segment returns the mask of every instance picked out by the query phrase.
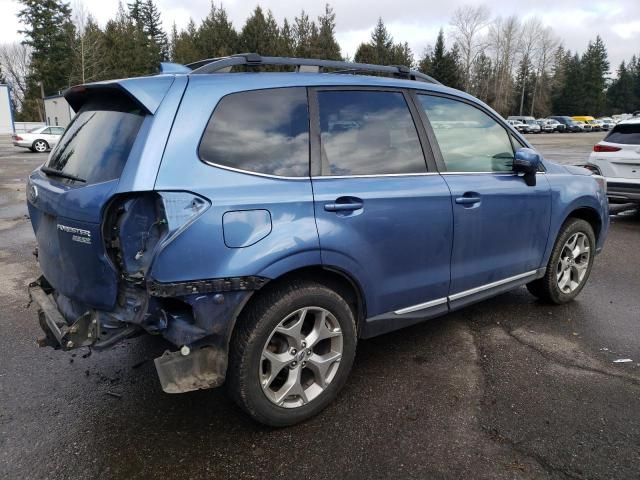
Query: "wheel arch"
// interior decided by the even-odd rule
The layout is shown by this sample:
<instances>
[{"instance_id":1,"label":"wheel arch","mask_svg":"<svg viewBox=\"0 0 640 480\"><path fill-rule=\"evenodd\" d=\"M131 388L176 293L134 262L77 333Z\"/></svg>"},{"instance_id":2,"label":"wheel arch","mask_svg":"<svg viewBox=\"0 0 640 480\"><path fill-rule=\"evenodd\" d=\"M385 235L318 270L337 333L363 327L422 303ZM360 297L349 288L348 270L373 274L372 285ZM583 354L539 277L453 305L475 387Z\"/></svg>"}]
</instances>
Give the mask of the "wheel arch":
<instances>
[{"instance_id":1,"label":"wheel arch","mask_svg":"<svg viewBox=\"0 0 640 480\"><path fill-rule=\"evenodd\" d=\"M267 292L271 291L288 282L294 280L298 281L303 280L307 280L320 283L335 291L342 296L352 309L356 323L358 335L366 317L366 303L362 288L358 281L346 272L337 268L320 265L311 265L298 268L284 273L280 276L270 280L263 288L255 292L242 307L229 329L229 339L236 327L237 320L250 305Z\"/></svg>"},{"instance_id":2,"label":"wheel arch","mask_svg":"<svg viewBox=\"0 0 640 480\"><path fill-rule=\"evenodd\" d=\"M592 226L597 242L600 237L602 230L602 220L600 215L597 210L591 207L584 206L582 207L578 207L572 210L566 217L563 222L563 225L569 218L576 218L584 220Z\"/></svg>"}]
</instances>

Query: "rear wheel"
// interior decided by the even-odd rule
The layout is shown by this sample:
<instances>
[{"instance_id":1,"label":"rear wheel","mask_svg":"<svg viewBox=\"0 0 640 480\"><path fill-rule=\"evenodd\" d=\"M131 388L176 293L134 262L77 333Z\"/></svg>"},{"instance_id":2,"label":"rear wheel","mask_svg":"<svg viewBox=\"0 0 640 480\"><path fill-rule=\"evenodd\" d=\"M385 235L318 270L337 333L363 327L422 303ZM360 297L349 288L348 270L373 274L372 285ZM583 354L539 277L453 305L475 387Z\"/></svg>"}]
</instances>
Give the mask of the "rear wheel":
<instances>
[{"instance_id":1,"label":"rear wheel","mask_svg":"<svg viewBox=\"0 0 640 480\"><path fill-rule=\"evenodd\" d=\"M35 141L34 141L32 145L32 150L39 153L43 153L47 151L49 147L48 143L44 140L39 139Z\"/></svg>"},{"instance_id":2,"label":"rear wheel","mask_svg":"<svg viewBox=\"0 0 640 480\"><path fill-rule=\"evenodd\" d=\"M331 402L346 382L355 354L357 341L354 314L344 299L334 291L324 285L310 281L294 283L263 293L242 315L232 338L227 383L229 393L236 402L257 421L271 426L282 427L303 421L317 414Z\"/></svg>"},{"instance_id":3,"label":"rear wheel","mask_svg":"<svg viewBox=\"0 0 640 480\"><path fill-rule=\"evenodd\" d=\"M561 304L571 301L578 295L586 283L592 267L595 253L595 235L590 224L583 219L571 218L565 222L558 236L547 266L545 276L527 284L528 291L542 300L552 303Z\"/></svg>"}]
</instances>

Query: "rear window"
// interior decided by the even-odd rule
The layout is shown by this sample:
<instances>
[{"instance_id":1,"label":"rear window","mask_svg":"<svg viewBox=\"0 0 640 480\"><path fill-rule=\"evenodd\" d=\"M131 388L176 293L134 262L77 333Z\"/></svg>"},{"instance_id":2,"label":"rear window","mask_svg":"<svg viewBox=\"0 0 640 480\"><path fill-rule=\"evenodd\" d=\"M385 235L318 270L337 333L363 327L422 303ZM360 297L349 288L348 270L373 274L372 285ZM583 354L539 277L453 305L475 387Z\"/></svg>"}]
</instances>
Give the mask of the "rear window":
<instances>
[{"instance_id":1,"label":"rear window","mask_svg":"<svg viewBox=\"0 0 640 480\"><path fill-rule=\"evenodd\" d=\"M309 119L306 88L280 88L241 92L228 95L219 102L207 126L199 148L200 158L205 162L252 172L287 177L301 177L309 175Z\"/></svg>"},{"instance_id":2,"label":"rear window","mask_svg":"<svg viewBox=\"0 0 640 480\"><path fill-rule=\"evenodd\" d=\"M66 130L57 147L52 153L45 166L83 180L87 183L97 183L119 178L144 119L144 113L130 101L125 99L111 98L89 100L80 110Z\"/></svg>"},{"instance_id":3,"label":"rear window","mask_svg":"<svg viewBox=\"0 0 640 480\"><path fill-rule=\"evenodd\" d=\"M604 140L611 143L640 145L640 123L635 124L619 124L614 127Z\"/></svg>"}]
</instances>

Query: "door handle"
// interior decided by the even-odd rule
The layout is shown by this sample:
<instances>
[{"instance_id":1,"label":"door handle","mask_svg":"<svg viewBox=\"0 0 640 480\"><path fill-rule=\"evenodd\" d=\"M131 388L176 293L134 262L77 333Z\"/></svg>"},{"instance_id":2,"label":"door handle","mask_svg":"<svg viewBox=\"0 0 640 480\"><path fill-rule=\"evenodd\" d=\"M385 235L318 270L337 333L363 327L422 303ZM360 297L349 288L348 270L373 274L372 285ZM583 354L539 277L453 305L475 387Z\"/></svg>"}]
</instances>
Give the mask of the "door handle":
<instances>
[{"instance_id":1,"label":"door handle","mask_svg":"<svg viewBox=\"0 0 640 480\"><path fill-rule=\"evenodd\" d=\"M477 204L481 202L481 199L479 195L474 193L466 193L461 197L459 197L455 199L455 203L457 204L464 205L473 205Z\"/></svg>"},{"instance_id":2,"label":"door handle","mask_svg":"<svg viewBox=\"0 0 640 480\"><path fill-rule=\"evenodd\" d=\"M345 212L358 210L363 208L364 204L362 200L352 197L340 197L333 203L329 203L324 205L325 211L332 212Z\"/></svg>"}]
</instances>

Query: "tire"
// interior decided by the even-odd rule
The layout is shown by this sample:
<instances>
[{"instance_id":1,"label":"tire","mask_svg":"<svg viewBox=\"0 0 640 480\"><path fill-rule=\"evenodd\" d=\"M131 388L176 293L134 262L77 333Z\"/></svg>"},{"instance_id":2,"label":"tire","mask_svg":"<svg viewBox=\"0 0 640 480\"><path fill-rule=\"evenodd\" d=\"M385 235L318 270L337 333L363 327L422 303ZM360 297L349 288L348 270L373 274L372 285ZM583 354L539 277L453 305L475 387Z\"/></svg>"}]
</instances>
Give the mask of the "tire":
<instances>
[{"instance_id":1,"label":"tire","mask_svg":"<svg viewBox=\"0 0 640 480\"><path fill-rule=\"evenodd\" d=\"M564 304L573 300L585 286L590 274L594 259L596 244L595 236L592 226L584 220L576 218L569 218L562 227L557 238L547 266L545 276L527 284L528 291L541 300L552 304Z\"/></svg>"},{"instance_id":2,"label":"tire","mask_svg":"<svg viewBox=\"0 0 640 480\"><path fill-rule=\"evenodd\" d=\"M284 427L307 420L322 411L337 395L346 382L355 358L357 334L353 311L342 297L325 285L307 279L259 292L260 296L250 303L239 318L230 343L227 377L227 391L235 402L256 421L274 427ZM313 340L327 335L324 339L317 342Z\"/></svg>"},{"instance_id":3,"label":"tire","mask_svg":"<svg viewBox=\"0 0 640 480\"><path fill-rule=\"evenodd\" d=\"M32 145L32 151L34 151L38 153L42 153L46 152L49 148L48 144L45 140L39 139L35 141L34 141Z\"/></svg>"}]
</instances>

